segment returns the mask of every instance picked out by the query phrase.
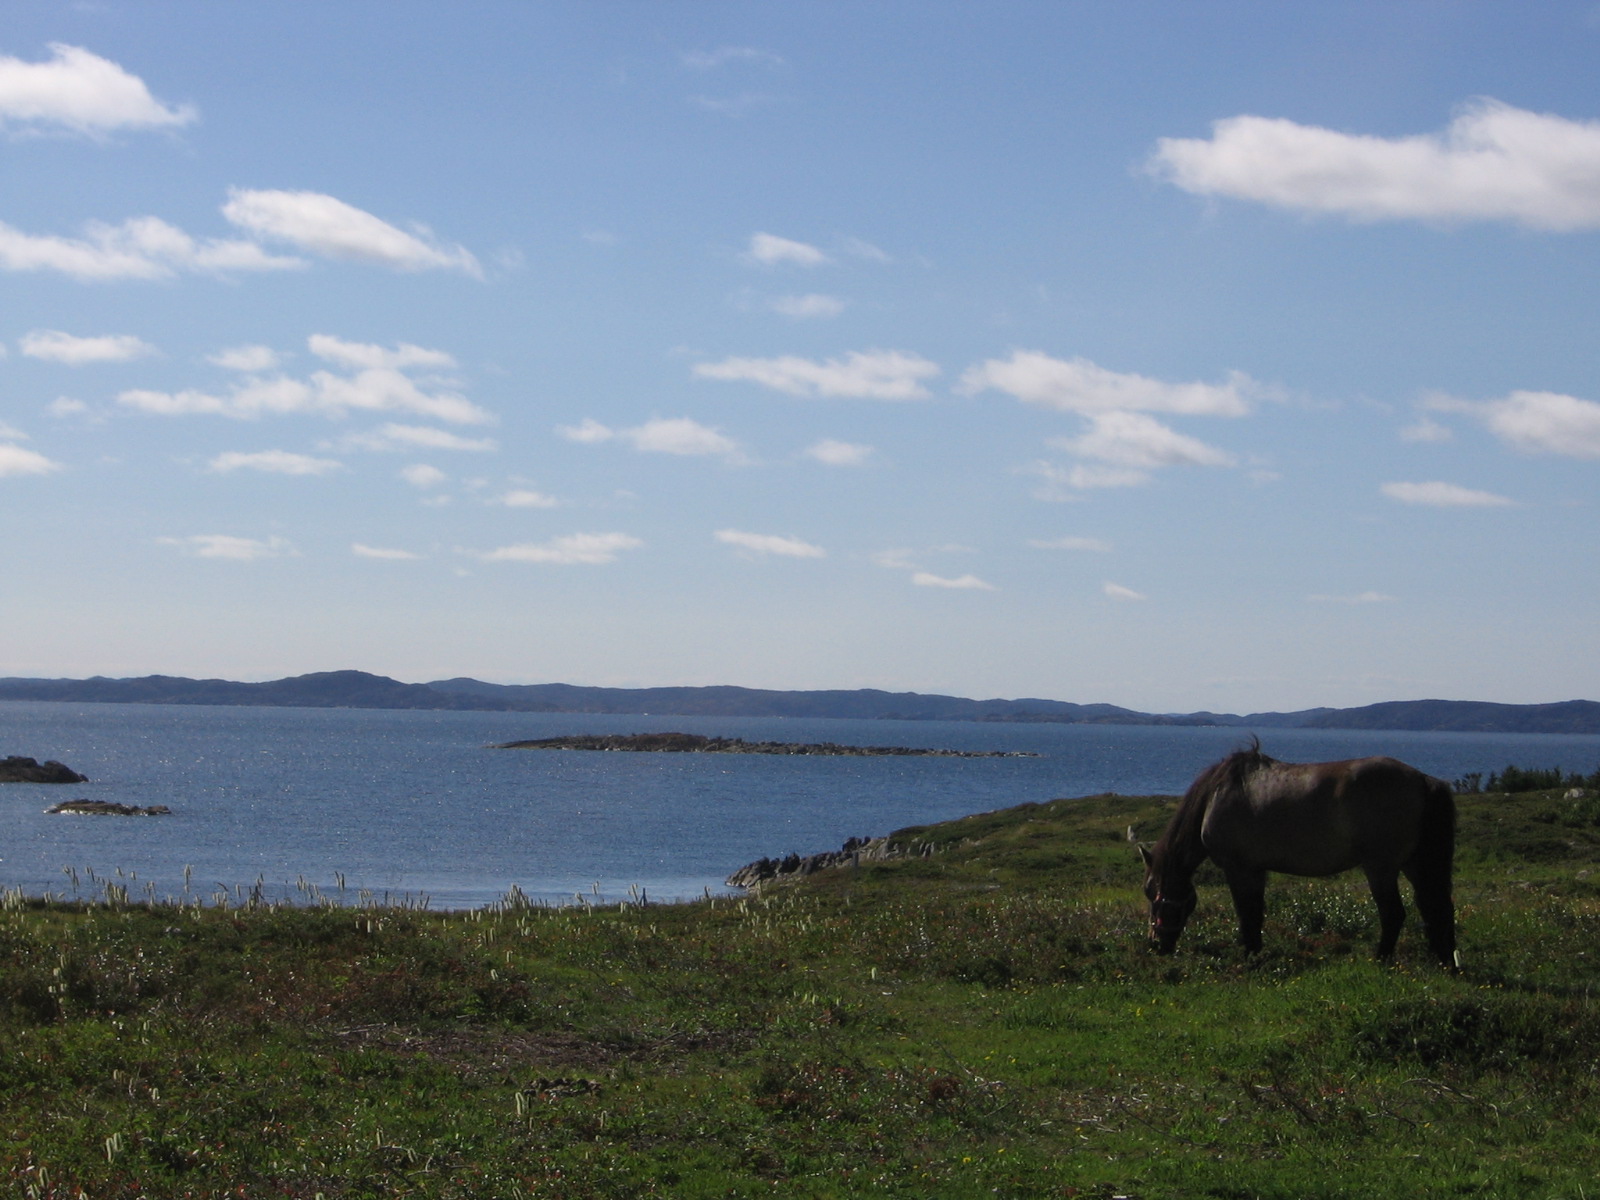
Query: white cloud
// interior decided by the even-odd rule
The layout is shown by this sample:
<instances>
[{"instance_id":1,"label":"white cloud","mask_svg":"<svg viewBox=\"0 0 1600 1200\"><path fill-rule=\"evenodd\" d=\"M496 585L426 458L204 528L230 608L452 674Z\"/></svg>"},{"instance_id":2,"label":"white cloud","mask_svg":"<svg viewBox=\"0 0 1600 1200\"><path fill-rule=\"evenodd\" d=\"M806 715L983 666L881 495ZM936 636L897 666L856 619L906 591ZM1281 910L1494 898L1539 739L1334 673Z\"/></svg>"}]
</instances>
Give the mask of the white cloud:
<instances>
[{"instance_id":1,"label":"white cloud","mask_svg":"<svg viewBox=\"0 0 1600 1200\"><path fill-rule=\"evenodd\" d=\"M846 301L834 296L815 293L800 295L789 295L773 297L768 302L768 307L781 315L796 319L824 319L838 316L846 307Z\"/></svg>"},{"instance_id":2,"label":"white cloud","mask_svg":"<svg viewBox=\"0 0 1600 1200\"><path fill-rule=\"evenodd\" d=\"M213 473L228 473L240 469L295 476L320 476L342 469L343 464L335 460L276 450L255 452L225 452L214 457L206 468Z\"/></svg>"},{"instance_id":3,"label":"white cloud","mask_svg":"<svg viewBox=\"0 0 1600 1200\"><path fill-rule=\"evenodd\" d=\"M692 51L681 55L684 65L696 70L709 70L735 63L772 67L782 65L785 60L775 53L750 46L724 46L711 51Z\"/></svg>"},{"instance_id":4,"label":"white cloud","mask_svg":"<svg viewBox=\"0 0 1600 1200\"><path fill-rule=\"evenodd\" d=\"M0 442L0 478L28 475L44 475L60 469L60 465L41 454L10 443ZM5 436L20 436L14 431L6 429Z\"/></svg>"},{"instance_id":5,"label":"white cloud","mask_svg":"<svg viewBox=\"0 0 1600 1200\"><path fill-rule=\"evenodd\" d=\"M316 356L340 366L355 369L403 370L414 367L450 368L457 365L453 356L443 351L425 348L402 342L392 349L373 344L349 342L327 334L313 334L308 339L308 347Z\"/></svg>"},{"instance_id":6,"label":"white cloud","mask_svg":"<svg viewBox=\"0 0 1600 1200\"><path fill-rule=\"evenodd\" d=\"M1103 584L1102 591L1107 597L1118 601L1135 602L1147 599L1146 595L1124 586L1113 582L1108 581Z\"/></svg>"},{"instance_id":7,"label":"white cloud","mask_svg":"<svg viewBox=\"0 0 1600 1200\"><path fill-rule=\"evenodd\" d=\"M742 459L742 452L737 443L717 430L686 418L656 418L636 427L613 429L592 419L585 419L580 425L558 427L558 433L567 439L582 444L598 444L615 439L626 441L640 452L672 454L682 456L721 456L733 460Z\"/></svg>"},{"instance_id":8,"label":"white cloud","mask_svg":"<svg viewBox=\"0 0 1600 1200\"><path fill-rule=\"evenodd\" d=\"M421 556L413 552L401 549L375 547L360 543L352 543L351 550L356 557L378 560L390 560L395 561L418 560Z\"/></svg>"},{"instance_id":9,"label":"white cloud","mask_svg":"<svg viewBox=\"0 0 1600 1200\"><path fill-rule=\"evenodd\" d=\"M767 93L746 91L732 97L720 97L701 95L690 96L689 102L699 108L726 116L737 118L754 109L781 102L781 97Z\"/></svg>"},{"instance_id":10,"label":"white cloud","mask_svg":"<svg viewBox=\"0 0 1600 1200\"><path fill-rule=\"evenodd\" d=\"M168 278L180 272L225 275L231 272L299 269L306 265L302 259L271 255L253 241L197 239L156 217L133 217L115 226L97 222L87 224L83 238L28 234L0 221L0 269L17 272L56 271L86 282L132 279L148 280Z\"/></svg>"},{"instance_id":11,"label":"white cloud","mask_svg":"<svg viewBox=\"0 0 1600 1200\"><path fill-rule=\"evenodd\" d=\"M786 263L809 267L822 265L831 261L826 254L813 245L762 232L758 232L752 235L744 256L747 262L767 266Z\"/></svg>"},{"instance_id":12,"label":"white cloud","mask_svg":"<svg viewBox=\"0 0 1600 1200\"><path fill-rule=\"evenodd\" d=\"M1051 444L1079 456L1121 467L1140 471L1175 465L1230 466L1234 461L1233 456L1191 437L1181 434L1143 413L1123 411L1092 413L1088 432L1074 438L1053 439Z\"/></svg>"},{"instance_id":13,"label":"white cloud","mask_svg":"<svg viewBox=\"0 0 1600 1200\"><path fill-rule=\"evenodd\" d=\"M156 353L155 347L132 335L109 335L80 337L56 330L35 330L24 335L19 342L20 351L27 356L72 365L81 365L89 363L127 361Z\"/></svg>"},{"instance_id":14,"label":"white cloud","mask_svg":"<svg viewBox=\"0 0 1600 1200\"><path fill-rule=\"evenodd\" d=\"M208 362L225 369L248 373L260 373L275 369L279 362L279 357L275 351L265 345L243 345L224 349L207 357Z\"/></svg>"},{"instance_id":15,"label":"white cloud","mask_svg":"<svg viewBox=\"0 0 1600 1200\"><path fill-rule=\"evenodd\" d=\"M422 387L394 366L368 366L348 376L318 370L306 381L283 377L246 379L221 395L192 390L168 394L139 388L120 393L117 403L149 414L170 416L204 414L250 419L271 415L312 414L338 419L355 412L401 412L459 424L480 424L492 421L491 414L446 387ZM343 361L352 366L368 351L374 359L387 356L395 362L436 362L449 356L404 345L395 351L326 339L335 349L312 338L325 352L343 354Z\"/></svg>"},{"instance_id":16,"label":"white cloud","mask_svg":"<svg viewBox=\"0 0 1600 1200\"><path fill-rule=\"evenodd\" d=\"M1053 539L1030 539L1029 545L1037 549L1094 552L1100 553L1109 552L1112 548L1109 543L1097 538L1074 536L1067 536Z\"/></svg>"},{"instance_id":17,"label":"white cloud","mask_svg":"<svg viewBox=\"0 0 1600 1200\"><path fill-rule=\"evenodd\" d=\"M89 405L81 400L66 396L60 396L48 404L45 410L48 415L59 418L64 418L85 415L89 410Z\"/></svg>"},{"instance_id":18,"label":"white cloud","mask_svg":"<svg viewBox=\"0 0 1600 1200\"><path fill-rule=\"evenodd\" d=\"M1499 439L1520 450L1536 453L1548 453L1580 458L1600 458L1600 403L1552 392L1517 391L1501 399L1470 407Z\"/></svg>"},{"instance_id":19,"label":"white cloud","mask_svg":"<svg viewBox=\"0 0 1600 1200\"><path fill-rule=\"evenodd\" d=\"M1404 503L1436 507L1497 507L1513 505L1513 500L1500 495L1444 482L1397 482L1382 484L1380 492L1391 499Z\"/></svg>"},{"instance_id":20,"label":"white cloud","mask_svg":"<svg viewBox=\"0 0 1600 1200\"><path fill-rule=\"evenodd\" d=\"M962 376L961 389L971 393L992 389L1006 392L1023 401L1087 415L1117 411L1145 411L1208 416L1241 416L1248 412L1247 394L1257 386L1248 376L1234 371L1225 384L1169 383L1136 374L1113 372L1081 357L1063 361L1035 351L1014 351L1009 360L990 360L968 369Z\"/></svg>"},{"instance_id":21,"label":"white cloud","mask_svg":"<svg viewBox=\"0 0 1600 1200\"><path fill-rule=\"evenodd\" d=\"M400 478L413 487L420 489L430 489L444 484L448 478L445 472L431 465L425 464L412 464L405 467L399 472Z\"/></svg>"},{"instance_id":22,"label":"white cloud","mask_svg":"<svg viewBox=\"0 0 1600 1200\"><path fill-rule=\"evenodd\" d=\"M287 378L255 380L235 387L228 395L220 396L193 389L170 393L144 389L130 389L117 394L117 404L148 414L162 416L219 415L239 419L254 419L264 416L314 411L314 392L305 383Z\"/></svg>"},{"instance_id":23,"label":"white cloud","mask_svg":"<svg viewBox=\"0 0 1600 1200\"><path fill-rule=\"evenodd\" d=\"M856 237L850 237L845 240L844 247L846 251L856 257L875 263L886 264L893 262L892 257L878 246Z\"/></svg>"},{"instance_id":24,"label":"white cloud","mask_svg":"<svg viewBox=\"0 0 1600 1200\"><path fill-rule=\"evenodd\" d=\"M197 115L192 106L170 106L155 99L144 82L115 63L82 48L53 42L51 60L32 62L0 55L0 128L12 126L36 132L54 127L94 136L121 129L153 129L183 126L193 121Z\"/></svg>"},{"instance_id":25,"label":"white cloud","mask_svg":"<svg viewBox=\"0 0 1600 1200\"><path fill-rule=\"evenodd\" d=\"M1452 440L1453 434L1449 428L1424 415L1412 424L1401 429L1399 433L1401 440L1412 443L1437 443Z\"/></svg>"},{"instance_id":26,"label":"white cloud","mask_svg":"<svg viewBox=\"0 0 1600 1200\"><path fill-rule=\"evenodd\" d=\"M919 355L898 351L851 352L843 358L818 362L794 356L770 358L731 357L721 362L697 364L692 371L697 377L717 380L751 382L795 396L906 400L926 398L929 394L921 382L939 374L940 367Z\"/></svg>"},{"instance_id":27,"label":"white cloud","mask_svg":"<svg viewBox=\"0 0 1600 1200\"><path fill-rule=\"evenodd\" d=\"M338 448L383 452L413 449L442 450L470 452L492 452L498 449L498 444L490 438L467 438L449 431L427 426L387 423L376 429L346 436L336 443Z\"/></svg>"},{"instance_id":28,"label":"white cloud","mask_svg":"<svg viewBox=\"0 0 1600 1200\"><path fill-rule=\"evenodd\" d=\"M486 562L517 562L564 565L604 565L614 561L620 552L640 547L644 542L628 534L614 532L601 534L576 534L559 537L543 543L524 543L502 547L479 555Z\"/></svg>"},{"instance_id":29,"label":"white cloud","mask_svg":"<svg viewBox=\"0 0 1600 1200\"><path fill-rule=\"evenodd\" d=\"M499 496L495 503L512 508L540 508L545 509L559 507L561 502L554 497L532 489L522 488L514 488Z\"/></svg>"},{"instance_id":30,"label":"white cloud","mask_svg":"<svg viewBox=\"0 0 1600 1200\"><path fill-rule=\"evenodd\" d=\"M363 210L323 193L304 191L233 189L221 211L228 221L256 235L289 243L301 249L333 259L370 263L404 271L435 269L457 270L479 279L484 275L480 263L465 247L436 243L428 229L417 225L411 234Z\"/></svg>"},{"instance_id":31,"label":"white cloud","mask_svg":"<svg viewBox=\"0 0 1600 1200\"><path fill-rule=\"evenodd\" d=\"M851 467L864 465L875 451L872 446L856 443L852 443L831 439L823 439L808 447L804 452L806 456L829 466Z\"/></svg>"},{"instance_id":32,"label":"white cloud","mask_svg":"<svg viewBox=\"0 0 1600 1200\"><path fill-rule=\"evenodd\" d=\"M1035 494L1040 499L1055 501L1079 499L1078 493L1093 489L1140 486L1150 481L1150 474L1145 470L1099 464L1075 464L1067 468L1043 460L1019 469L1023 473L1036 475L1045 481Z\"/></svg>"},{"instance_id":33,"label":"white cloud","mask_svg":"<svg viewBox=\"0 0 1600 1200\"><path fill-rule=\"evenodd\" d=\"M445 390L426 390L400 371L389 368L367 368L352 376L341 376L317 371L312 377L318 409L334 415L343 415L349 411L398 411L458 424L483 424L493 421L489 413L457 393Z\"/></svg>"},{"instance_id":34,"label":"white cloud","mask_svg":"<svg viewBox=\"0 0 1600 1200\"><path fill-rule=\"evenodd\" d=\"M953 578L941 576L924 571L915 571L910 581L917 586L954 590L978 590L991 591L996 590L993 585L970 573Z\"/></svg>"},{"instance_id":35,"label":"white cloud","mask_svg":"<svg viewBox=\"0 0 1600 1200\"><path fill-rule=\"evenodd\" d=\"M719 542L758 554L802 558L819 558L827 556L823 548L796 538L752 533L733 529L718 530L714 535Z\"/></svg>"},{"instance_id":36,"label":"white cloud","mask_svg":"<svg viewBox=\"0 0 1600 1200\"><path fill-rule=\"evenodd\" d=\"M214 534L183 537L164 537L156 539L159 544L174 546L184 553L195 557L241 561L252 561L273 557L295 556L297 552L287 540L275 535L263 540L227 535Z\"/></svg>"},{"instance_id":37,"label":"white cloud","mask_svg":"<svg viewBox=\"0 0 1600 1200\"><path fill-rule=\"evenodd\" d=\"M1339 595L1315 594L1308 596L1308 600L1317 603L1327 603L1351 606L1360 606L1393 602L1394 596L1376 591L1367 591L1352 595Z\"/></svg>"},{"instance_id":38,"label":"white cloud","mask_svg":"<svg viewBox=\"0 0 1600 1200\"><path fill-rule=\"evenodd\" d=\"M597 444L610 440L616 436L615 430L591 418L585 418L578 426L561 426L557 428L558 434L567 440L582 444Z\"/></svg>"},{"instance_id":39,"label":"white cloud","mask_svg":"<svg viewBox=\"0 0 1600 1200\"><path fill-rule=\"evenodd\" d=\"M1488 98L1465 105L1442 133L1390 138L1351 134L1282 119L1243 115L1214 122L1211 139L1160 139L1149 168L1180 188L1195 194L1228 196L1304 212L1337 214L1363 221L1414 219L1435 221L1506 220L1532 228L1559 231L1600 228L1600 123L1524 111Z\"/></svg>"},{"instance_id":40,"label":"white cloud","mask_svg":"<svg viewBox=\"0 0 1600 1200\"><path fill-rule=\"evenodd\" d=\"M652 419L640 426L620 431L619 435L632 443L635 449L642 452L663 453L684 456L712 456L737 457L740 453L737 443L714 429L688 418Z\"/></svg>"}]
</instances>

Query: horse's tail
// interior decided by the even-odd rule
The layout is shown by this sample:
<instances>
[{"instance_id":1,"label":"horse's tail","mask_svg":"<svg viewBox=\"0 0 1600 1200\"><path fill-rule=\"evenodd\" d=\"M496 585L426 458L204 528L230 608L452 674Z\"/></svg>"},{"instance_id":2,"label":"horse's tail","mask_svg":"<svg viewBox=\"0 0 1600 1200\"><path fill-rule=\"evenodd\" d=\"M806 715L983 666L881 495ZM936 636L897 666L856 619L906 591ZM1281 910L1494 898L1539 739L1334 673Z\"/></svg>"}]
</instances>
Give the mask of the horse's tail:
<instances>
[{"instance_id":1,"label":"horse's tail","mask_svg":"<svg viewBox=\"0 0 1600 1200\"><path fill-rule=\"evenodd\" d=\"M1453 860L1456 836L1456 802L1451 788L1441 780L1425 776L1423 807L1419 825L1417 846L1408 872L1423 920L1430 948L1442 964L1449 968L1459 968L1460 962L1456 947L1452 893Z\"/></svg>"},{"instance_id":2,"label":"horse's tail","mask_svg":"<svg viewBox=\"0 0 1600 1200\"><path fill-rule=\"evenodd\" d=\"M1456 836L1456 805L1454 795L1449 785L1428 775L1425 779L1424 805L1419 825L1418 856L1429 860L1429 864L1441 872L1447 881L1451 876Z\"/></svg>"}]
</instances>

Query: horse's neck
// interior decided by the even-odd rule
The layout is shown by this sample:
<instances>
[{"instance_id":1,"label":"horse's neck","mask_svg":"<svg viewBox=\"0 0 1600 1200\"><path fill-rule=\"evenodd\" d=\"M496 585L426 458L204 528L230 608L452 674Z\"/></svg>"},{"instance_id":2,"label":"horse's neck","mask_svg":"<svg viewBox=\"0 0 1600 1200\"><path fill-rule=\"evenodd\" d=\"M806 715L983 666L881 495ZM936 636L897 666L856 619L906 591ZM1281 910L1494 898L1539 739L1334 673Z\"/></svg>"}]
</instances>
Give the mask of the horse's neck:
<instances>
[{"instance_id":1,"label":"horse's neck","mask_svg":"<svg viewBox=\"0 0 1600 1200\"><path fill-rule=\"evenodd\" d=\"M1208 851L1197 835L1190 843L1169 847L1164 875L1169 884L1178 884L1186 887L1192 884L1193 876L1209 855Z\"/></svg>"},{"instance_id":2,"label":"horse's neck","mask_svg":"<svg viewBox=\"0 0 1600 1200\"><path fill-rule=\"evenodd\" d=\"M1203 823L1213 796L1208 792L1169 830L1163 855L1164 875L1173 883L1188 885L1196 871L1209 855L1202 836Z\"/></svg>"}]
</instances>

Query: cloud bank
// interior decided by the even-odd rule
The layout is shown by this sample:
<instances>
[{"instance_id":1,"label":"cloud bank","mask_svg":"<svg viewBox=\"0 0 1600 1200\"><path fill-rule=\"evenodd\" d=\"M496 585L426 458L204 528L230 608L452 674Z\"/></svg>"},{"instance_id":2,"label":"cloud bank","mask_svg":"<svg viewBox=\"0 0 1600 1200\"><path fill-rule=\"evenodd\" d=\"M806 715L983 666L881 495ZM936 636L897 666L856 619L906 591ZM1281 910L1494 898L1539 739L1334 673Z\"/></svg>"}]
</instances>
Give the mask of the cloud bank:
<instances>
[{"instance_id":1,"label":"cloud bank","mask_svg":"<svg viewBox=\"0 0 1600 1200\"><path fill-rule=\"evenodd\" d=\"M91 363L128 361L156 353L155 347L132 335L110 335L81 337L55 330L34 330L20 338L19 347L25 356L76 366Z\"/></svg>"},{"instance_id":2,"label":"cloud bank","mask_svg":"<svg viewBox=\"0 0 1600 1200\"><path fill-rule=\"evenodd\" d=\"M1014 351L1009 359L991 359L969 369L961 376L960 390L971 393L997 389L1025 402L1085 415L1121 411L1147 411L1177 414L1238 417L1249 412L1247 395L1258 387L1248 376L1234 371L1225 384L1169 383L1137 374L1113 372L1081 357L1064 361L1036 351Z\"/></svg>"},{"instance_id":3,"label":"cloud bank","mask_svg":"<svg viewBox=\"0 0 1600 1200\"><path fill-rule=\"evenodd\" d=\"M1307 213L1340 215L1354 220L1505 221L1540 230L1569 231L1600 228L1600 123L1534 113L1486 98L1465 105L1442 133L1384 138L1298 124L1288 119L1243 115L1214 122L1210 139L1161 138L1149 163L1150 171L1181 189L1199 195L1225 196Z\"/></svg>"},{"instance_id":4,"label":"cloud bank","mask_svg":"<svg viewBox=\"0 0 1600 1200\"><path fill-rule=\"evenodd\" d=\"M823 548L796 538L752 533L733 529L722 529L713 534L717 541L760 555L772 555L797 558L819 558L827 556Z\"/></svg>"},{"instance_id":5,"label":"cloud bank","mask_svg":"<svg viewBox=\"0 0 1600 1200\"><path fill-rule=\"evenodd\" d=\"M234 188L221 212L228 221L261 237L282 241L328 258L376 264L403 271L439 269L460 271L476 278L484 277L480 263L465 247L437 243L425 227L415 225L416 233L409 233L365 211L329 195L307 191L257 190Z\"/></svg>"},{"instance_id":6,"label":"cloud bank","mask_svg":"<svg viewBox=\"0 0 1600 1200\"><path fill-rule=\"evenodd\" d=\"M771 358L732 357L719 362L697 364L692 371L697 378L734 382L749 382L794 396L817 398L859 398L885 400L920 400L930 395L922 382L939 374L940 367L921 356L902 351L849 352L843 359L829 359L819 362L791 355Z\"/></svg>"},{"instance_id":7,"label":"cloud bank","mask_svg":"<svg viewBox=\"0 0 1600 1200\"><path fill-rule=\"evenodd\" d=\"M119 130L143 130L182 127L197 119L196 110L190 105L174 106L156 100L142 80L115 63L76 46L52 42L50 60L33 62L0 55L0 128L39 132L55 129L98 137Z\"/></svg>"},{"instance_id":8,"label":"cloud bank","mask_svg":"<svg viewBox=\"0 0 1600 1200\"><path fill-rule=\"evenodd\" d=\"M1403 503L1442 508L1475 507L1505 507L1514 503L1511 499L1497 494L1439 481L1423 482L1392 482L1381 485L1380 492L1387 497Z\"/></svg>"}]
</instances>

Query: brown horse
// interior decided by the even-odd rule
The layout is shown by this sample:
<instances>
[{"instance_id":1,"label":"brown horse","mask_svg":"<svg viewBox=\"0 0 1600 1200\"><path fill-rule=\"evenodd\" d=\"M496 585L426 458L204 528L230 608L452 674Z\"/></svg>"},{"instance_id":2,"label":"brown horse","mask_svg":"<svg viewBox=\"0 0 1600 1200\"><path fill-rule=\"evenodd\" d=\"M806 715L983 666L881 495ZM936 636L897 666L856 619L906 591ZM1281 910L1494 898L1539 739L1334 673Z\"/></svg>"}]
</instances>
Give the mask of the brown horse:
<instances>
[{"instance_id":1,"label":"brown horse","mask_svg":"<svg viewBox=\"0 0 1600 1200\"><path fill-rule=\"evenodd\" d=\"M1269 871L1323 878L1357 867L1365 872L1380 918L1379 958L1392 956L1405 915L1397 877L1402 873L1409 879L1431 951L1448 968L1457 964L1452 895L1455 805L1449 785L1395 759L1383 757L1305 764L1282 763L1263 754L1257 742L1204 770L1192 783L1154 849L1139 848L1146 867L1144 890L1150 902L1151 940L1160 953L1171 953L1197 901L1193 874L1210 856L1223 871L1237 913L1240 942L1250 954L1261 950L1265 884Z\"/></svg>"}]
</instances>

